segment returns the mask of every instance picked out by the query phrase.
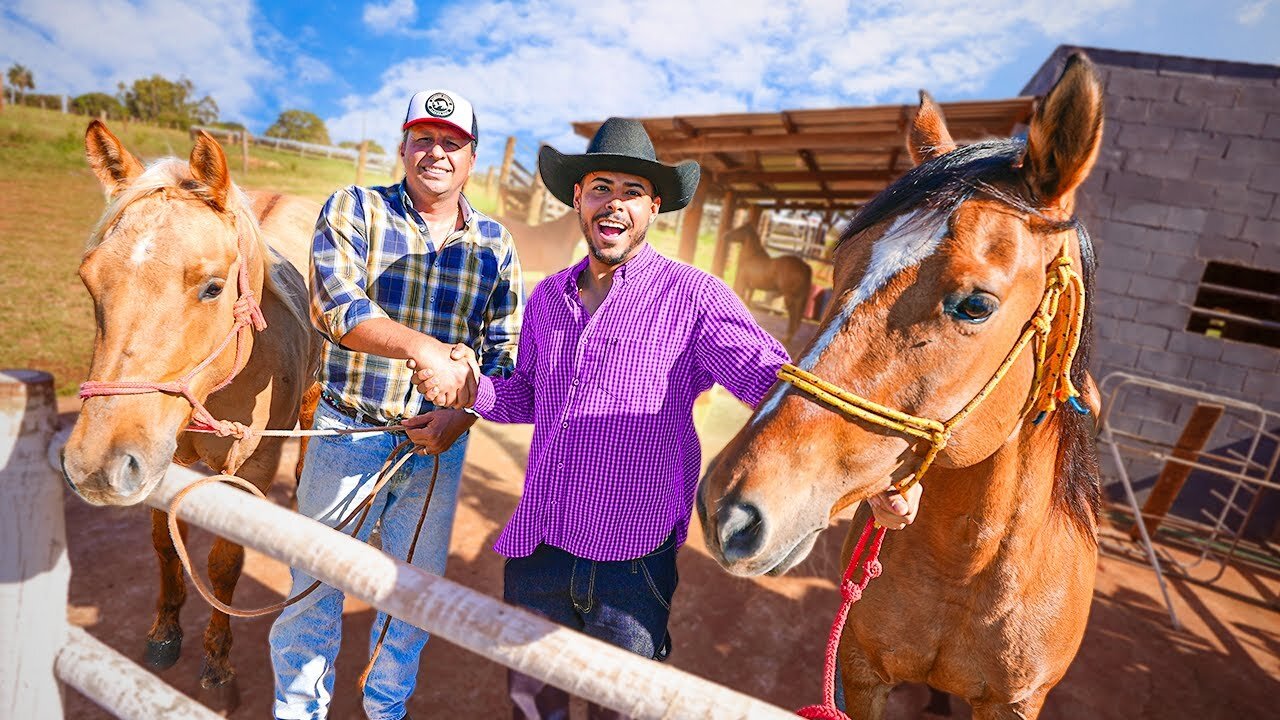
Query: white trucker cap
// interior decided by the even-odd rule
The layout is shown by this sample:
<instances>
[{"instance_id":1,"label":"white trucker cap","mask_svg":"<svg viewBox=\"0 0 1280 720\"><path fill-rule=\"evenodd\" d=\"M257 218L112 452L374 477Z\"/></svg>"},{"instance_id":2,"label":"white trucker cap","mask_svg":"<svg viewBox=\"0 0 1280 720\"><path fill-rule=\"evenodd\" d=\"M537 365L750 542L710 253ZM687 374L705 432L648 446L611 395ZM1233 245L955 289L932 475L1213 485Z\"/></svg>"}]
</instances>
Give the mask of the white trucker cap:
<instances>
[{"instance_id":1,"label":"white trucker cap","mask_svg":"<svg viewBox=\"0 0 1280 720\"><path fill-rule=\"evenodd\" d=\"M478 140L478 130L472 103L451 90L435 89L421 91L414 94L409 102L402 130L418 124L433 123L448 125L454 127L465 134L473 141Z\"/></svg>"}]
</instances>

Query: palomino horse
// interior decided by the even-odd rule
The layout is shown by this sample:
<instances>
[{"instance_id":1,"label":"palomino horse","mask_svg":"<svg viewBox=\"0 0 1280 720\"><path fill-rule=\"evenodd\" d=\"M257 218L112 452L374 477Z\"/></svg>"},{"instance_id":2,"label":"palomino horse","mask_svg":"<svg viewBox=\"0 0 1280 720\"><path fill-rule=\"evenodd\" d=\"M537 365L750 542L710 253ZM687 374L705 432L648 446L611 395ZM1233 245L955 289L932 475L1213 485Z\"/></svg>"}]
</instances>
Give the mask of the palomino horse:
<instances>
[{"instance_id":1,"label":"palomino horse","mask_svg":"<svg viewBox=\"0 0 1280 720\"><path fill-rule=\"evenodd\" d=\"M1102 130L1101 91L1088 60L1077 54L1033 115L1026 140L991 140L956 149L937 106L924 93L907 140L917 166L866 206L847 229L835 253L835 300L797 366L828 383L833 395L778 384L710 468L700 487L697 506L710 551L735 575L782 574L802 560L836 513L891 486L909 484L932 459L916 523L886 538L881 557L885 572L854 605L838 653L850 717L881 718L892 685L918 681L968 700L976 718L1033 718L1074 657L1085 630L1095 576L1098 472L1090 420L1073 392L1077 386L1097 398L1087 378L1087 305L1093 255L1080 227L1071 223L1075 191L1095 162ZM861 507L844 550L845 560L869 509ZM932 443L916 440L914 429L930 423ZM1084 339L1072 360L1073 337Z\"/></svg>"},{"instance_id":2,"label":"palomino horse","mask_svg":"<svg viewBox=\"0 0 1280 720\"><path fill-rule=\"evenodd\" d=\"M577 213L571 211L554 220L536 225L532 225L517 219L506 217L497 217L498 221L510 232L515 243L522 270L551 274L567 267L575 262L577 245L584 239Z\"/></svg>"},{"instance_id":3,"label":"palomino horse","mask_svg":"<svg viewBox=\"0 0 1280 720\"><path fill-rule=\"evenodd\" d=\"M171 461L188 464L201 460L216 471L239 474L265 491L278 468L282 439L254 435L263 428L293 429L301 399L313 376L319 347L308 320L306 278L310 235L319 208L312 203L275 194L245 193L232 184L221 147L205 133L198 134L188 164L170 157L145 168L101 122L94 120L86 132L87 159L111 198L80 266L80 276L94 300L97 324L90 378L82 389L83 407L62 456L66 482L84 499L97 506L138 504L159 483ZM161 586L156 618L148 635L147 660L161 670L177 662L183 637L178 618L187 591L163 512L152 510L152 540L159 558ZM212 704L233 707L239 699L228 655L232 639L227 615L214 610L204 637L205 661L201 681ZM217 598L230 602L245 555L240 546L218 538L209 555L209 575ZM216 427L221 434L183 433L193 419Z\"/></svg>"},{"instance_id":4,"label":"palomino horse","mask_svg":"<svg viewBox=\"0 0 1280 720\"><path fill-rule=\"evenodd\" d=\"M742 242L742 247L739 257L734 289L749 307L752 293L756 290L783 294L789 318L786 342L791 342L800 324L811 289L812 279L812 268L801 258L790 255L771 257L765 249L754 226L744 225L733 229L726 236L726 242Z\"/></svg>"}]
</instances>

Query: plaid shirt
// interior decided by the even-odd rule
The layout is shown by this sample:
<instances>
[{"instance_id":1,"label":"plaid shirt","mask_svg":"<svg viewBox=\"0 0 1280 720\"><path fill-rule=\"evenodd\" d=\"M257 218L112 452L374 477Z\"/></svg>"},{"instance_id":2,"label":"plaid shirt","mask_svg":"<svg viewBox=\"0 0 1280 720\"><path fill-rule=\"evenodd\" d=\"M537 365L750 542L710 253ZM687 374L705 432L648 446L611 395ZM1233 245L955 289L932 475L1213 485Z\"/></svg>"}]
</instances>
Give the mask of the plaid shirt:
<instances>
[{"instance_id":1,"label":"plaid shirt","mask_svg":"<svg viewBox=\"0 0 1280 720\"><path fill-rule=\"evenodd\" d=\"M514 514L496 542L495 551L509 557L527 556L543 542L591 560L630 560L650 553L676 529L678 544L685 541L702 460L692 413L695 398L717 382L754 408L776 380L776 370L789 359L783 346L759 327L745 306L721 280L700 270L665 258L647 245L617 270L609 295L590 317L577 294L576 279L587 263L586 259L538 284L529 299L514 373L509 378L480 379L475 409L486 420L535 424L524 490Z\"/></svg>"},{"instance_id":2,"label":"plaid shirt","mask_svg":"<svg viewBox=\"0 0 1280 720\"><path fill-rule=\"evenodd\" d=\"M475 349L485 375L508 375L514 365L513 351L519 330L523 289L517 254L510 234L503 226L472 208L464 196L460 201L464 227L438 243L429 237L426 221L414 209L403 183L387 187L348 187L331 195L317 221L312 250L312 322L329 341L325 345L319 380L328 393L351 408L388 423L434 409L413 387L405 362L343 348L338 340L362 321L386 317L448 344L462 342Z\"/></svg>"}]
</instances>

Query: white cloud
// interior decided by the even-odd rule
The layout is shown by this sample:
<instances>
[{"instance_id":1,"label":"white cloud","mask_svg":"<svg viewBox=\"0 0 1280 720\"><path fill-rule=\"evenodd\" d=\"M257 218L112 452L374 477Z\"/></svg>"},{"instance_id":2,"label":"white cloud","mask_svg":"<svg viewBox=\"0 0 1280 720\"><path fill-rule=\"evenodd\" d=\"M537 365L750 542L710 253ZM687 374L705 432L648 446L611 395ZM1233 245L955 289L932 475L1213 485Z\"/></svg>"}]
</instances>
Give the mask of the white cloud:
<instances>
[{"instance_id":1,"label":"white cloud","mask_svg":"<svg viewBox=\"0 0 1280 720\"><path fill-rule=\"evenodd\" d=\"M252 0L60 0L56 3L39 0L16 0L0 12L0 63L21 62L34 70L37 92L75 95L95 91L114 93L117 85L157 73L174 80L182 76L192 81L198 95L208 94L216 100L223 118L244 121L271 91L288 90L287 84L324 82L332 77L332 71L318 59L298 53L291 42L259 21Z\"/></svg>"},{"instance_id":2,"label":"white cloud","mask_svg":"<svg viewBox=\"0 0 1280 720\"><path fill-rule=\"evenodd\" d=\"M1241 7L1237 12L1236 19L1239 24L1246 26L1252 26L1258 24L1264 17L1267 9L1270 4L1270 0L1257 0Z\"/></svg>"},{"instance_id":3,"label":"white cloud","mask_svg":"<svg viewBox=\"0 0 1280 720\"><path fill-rule=\"evenodd\" d=\"M417 12L414 0L388 0L388 2L381 4L371 2L366 4L363 9L362 18L365 25L375 32L395 32L402 29L404 25L415 20Z\"/></svg>"},{"instance_id":4,"label":"white cloud","mask_svg":"<svg viewBox=\"0 0 1280 720\"><path fill-rule=\"evenodd\" d=\"M1064 13L1059 0L941 0L910 5L883 0L834 3L829 0L721 0L693 3L682 0L652 0L620 12L615 4L538 0L518 4L501 0L483 0L449 5L434 13L431 27L403 27L404 32L426 35L448 51L401 59L381 76L377 91L343 98L344 111L327 121L335 137L357 137L362 122L391 134L409 96L419 88L450 86L474 102L482 131L480 166L500 158L502 137L511 133L540 139L572 152L586 143L572 135L568 122L620 115L637 117L751 111L911 101L917 88L928 87L942 100L981 88L993 73L1035 38L1059 38L1101 18L1131 0L1083 0ZM483 29L479 32L458 32L458 28Z\"/></svg>"}]
</instances>

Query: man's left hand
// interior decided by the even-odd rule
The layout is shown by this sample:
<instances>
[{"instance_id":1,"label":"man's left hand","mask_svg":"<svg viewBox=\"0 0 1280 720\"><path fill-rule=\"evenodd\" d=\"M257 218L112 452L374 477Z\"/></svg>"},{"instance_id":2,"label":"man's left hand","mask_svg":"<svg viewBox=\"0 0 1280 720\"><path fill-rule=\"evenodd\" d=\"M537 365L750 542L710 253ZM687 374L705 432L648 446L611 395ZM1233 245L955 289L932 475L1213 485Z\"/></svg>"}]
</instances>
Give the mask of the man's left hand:
<instances>
[{"instance_id":1,"label":"man's left hand","mask_svg":"<svg viewBox=\"0 0 1280 720\"><path fill-rule=\"evenodd\" d=\"M472 426L477 419L475 415L460 410L438 409L433 411L404 420L402 424L407 428L406 434L417 446L416 451L422 454L440 454L449 449L460 436Z\"/></svg>"}]
</instances>

